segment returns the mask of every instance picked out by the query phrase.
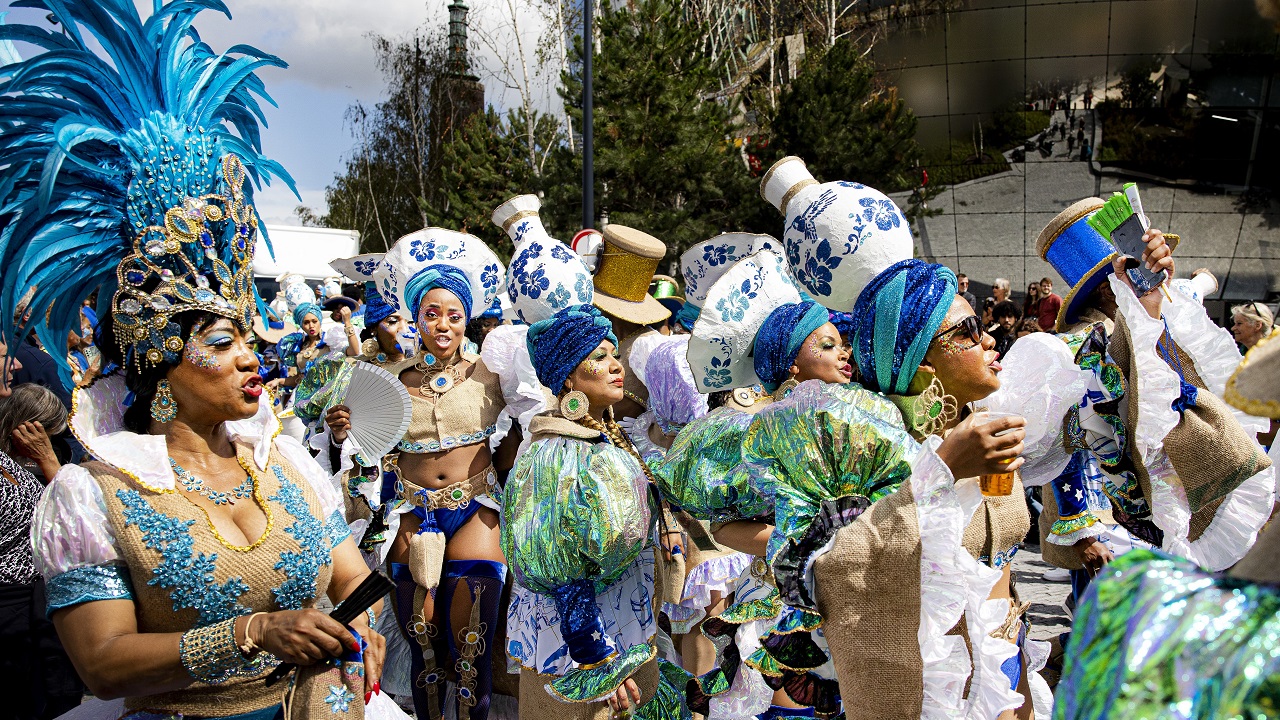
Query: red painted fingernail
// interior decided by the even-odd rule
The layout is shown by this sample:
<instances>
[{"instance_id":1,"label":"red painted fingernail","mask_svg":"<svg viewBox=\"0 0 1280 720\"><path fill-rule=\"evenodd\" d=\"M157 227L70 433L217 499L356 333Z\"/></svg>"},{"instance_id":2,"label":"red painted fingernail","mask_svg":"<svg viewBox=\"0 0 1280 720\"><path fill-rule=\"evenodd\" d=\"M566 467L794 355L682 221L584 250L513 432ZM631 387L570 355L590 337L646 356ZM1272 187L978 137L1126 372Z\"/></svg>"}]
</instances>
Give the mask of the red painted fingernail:
<instances>
[{"instance_id":1,"label":"red painted fingernail","mask_svg":"<svg viewBox=\"0 0 1280 720\"><path fill-rule=\"evenodd\" d=\"M380 694L380 680L379 682L375 682L374 689L374 693L376 694Z\"/></svg>"},{"instance_id":2,"label":"red painted fingernail","mask_svg":"<svg viewBox=\"0 0 1280 720\"><path fill-rule=\"evenodd\" d=\"M370 691L365 693L365 703L367 704L370 702L372 695L372 691Z\"/></svg>"}]
</instances>

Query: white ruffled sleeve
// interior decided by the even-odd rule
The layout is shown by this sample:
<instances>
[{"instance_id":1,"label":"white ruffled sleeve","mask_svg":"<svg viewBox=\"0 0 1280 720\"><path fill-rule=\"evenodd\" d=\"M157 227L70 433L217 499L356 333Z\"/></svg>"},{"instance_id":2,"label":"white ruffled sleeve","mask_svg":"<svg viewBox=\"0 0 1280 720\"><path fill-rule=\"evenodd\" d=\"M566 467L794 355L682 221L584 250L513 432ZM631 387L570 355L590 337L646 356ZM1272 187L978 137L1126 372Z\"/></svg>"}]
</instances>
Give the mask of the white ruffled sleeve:
<instances>
[{"instance_id":1,"label":"white ruffled sleeve","mask_svg":"<svg viewBox=\"0 0 1280 720\"><path fill-rule=\"evenodd\" d=\"M1201 305L1180 292L1171 294L1173 302L1165 301L1162 305L1163 316L1168 323L1170 333L1174 340L1193 360L1197 371L1209 391L1220 397L1224 394L1226 381L1238 367L1243 359L1230 332L1214 323ZM1233 413L1247 433L1269 432L1269 420L1246 414L1233 408Z\"/></svg>"},{"instance_id":2,"label":"white ruffled sleeve","mask_svg":"<svg viewBox=\"0 0 1280 720\"><path fill-rule=\"evenodd\" d=\"M990 411L1017 413L1027 421L1021 475L1025 487L1034 487L1046 484L1060 475L1070 462L1071 455L1064 447L1062 436L1063 421L1069 411L1086 397L1093 375L1077 366L1070 348L1053 334L1038 333L1027 336L1014 343L1007 356L1001 361L1000 388L982 402Z\"/></svg>"},{"instance_id":3,"label":"white ruffled sleeve","mask_svg":"<svg viewBox=\"0 0 1280 720\"><path fill-rule=\"evenodd\" d=\"M532 439L527 428L532 418L550 407L549 394L539 381L530 359L526 340L529 326L519 325L501 325L487 335L481 349L481 358L490 371L499 376L504 401L506 405L497 422L497 429L490 439L490 447L495 450L505 438L513 424L518 422L524 432L524 450Z\"/></svg>"},{"instance_id":4,"label":"white ruffled sleeve","mask_svg":"<svg viewBox=\"0 0 1280 720\"><path fill-rule=\"evenodd\" d=\"M100 486L86 469L78 465L64 465L45 490L36 508L31 527L31 539L36 567L47 582L47 612L95 600L132 599L133 593L127 568L121 562Z\"/></svg>"},{"instance_id":5,"label":"white ruffled sleeve","mask_svg":"<svg viewBox=\"0 0 1280 720\"><path fill-rule=\"evenodd\" d=\"M1007 677L999 670L1002 663L1019 652L1016 645L990 636L1007 617L1007 601L988 601L988 597L1001 576L1001 571L979 563L963 548L963 533L983 499L975 481L956 482L950 470L935 453L942 440L936 436L926 439L912 469L910 484L917 511L921 544L921 613L918 638L923 666L923 690L922 719L968 717L994 717L1004 710L1019 707L1023 697L1010 690ZM980 639L972 644L972 664L962 636L947 634L964 619L970 638ZM965 698L966 679L971 688Z\"/></svg>"},{"instance_id":6,"label":"white ruffled sleeve","mask_svg":"<svg viewBox=\"0 0 1280 720\"><path fill-rule=\"evenodd\" d=\"M352 529L346 523L342 491L337 477L327 472L295 438L282 434L275 438L275 447L280 453L310 484L318 499L327 524L331 545L335 547L352 534Z\"/></svg>"},{"instance_id":7,"label":"white ruffled sleeve","mask_svg":"<svg viewBox=\"0 0 1280 720\"><path fill-rule=\"evenodd\" d=\"M1257 533L1269 517L1275 496L1276 470L1274 465L1251 477L1225 497L1209 525L1194 542L1189 539L1191 512L1172 464L1164 450L1164 440L1182 418L1171 406L1180 394L1180 376L1162 358L1156 346L1164 334L1165 323L1150 316L1127 285L1114 276L1109 279L1117 299L1118 311L1128 326L1133 346L1132 366L1143 370L1128 381L1138 389L1139 415L1132 439L1136 461L1142 462L1149 475L1152 496L1149 500L1154 523L1165 533L1161 550L1186 558L1213 571L1220 571L1238 562L1255 542ZM1169 320L1170 333L1182 348L1191 354L1207 385L1220 391L1231 371L1224 369L1228 355L1221 336L1196 338L1190 336L1199 322L1193 311L1203 312L1184 297L1176 294L1174 302L1163 305L1174 318ZM1215 328L1202 327L1203 335L1211 335ZM1190 347L1181 345L1185 337ZM1182 328L1175 334L1174 325Z\"/></svg>"}]
</instances>

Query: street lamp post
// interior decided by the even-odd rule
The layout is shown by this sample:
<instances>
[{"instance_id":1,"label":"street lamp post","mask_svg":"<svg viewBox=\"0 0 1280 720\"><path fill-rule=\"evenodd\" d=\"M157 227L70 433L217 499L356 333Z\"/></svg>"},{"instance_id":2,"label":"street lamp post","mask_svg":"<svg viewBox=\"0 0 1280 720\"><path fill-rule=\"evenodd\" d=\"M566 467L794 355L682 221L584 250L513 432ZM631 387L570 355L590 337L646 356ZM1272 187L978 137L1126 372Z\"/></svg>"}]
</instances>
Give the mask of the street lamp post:
<instances>
[{"instance_id":1,"label":"street lamp post","mask_svg":"<svg viewBox=\"0 0 1280 720\"><path fill-rule=\"evenodd\" d=\"M594 43L593 21L594 7L594 0L584 0L583 45L584 49L583 70L583 117L582 124L583 130L582 141L583 163L582 227L585 229L594 227L594 178L593 155L593 110L592 87Z\"/></svg>"}]
</instances>

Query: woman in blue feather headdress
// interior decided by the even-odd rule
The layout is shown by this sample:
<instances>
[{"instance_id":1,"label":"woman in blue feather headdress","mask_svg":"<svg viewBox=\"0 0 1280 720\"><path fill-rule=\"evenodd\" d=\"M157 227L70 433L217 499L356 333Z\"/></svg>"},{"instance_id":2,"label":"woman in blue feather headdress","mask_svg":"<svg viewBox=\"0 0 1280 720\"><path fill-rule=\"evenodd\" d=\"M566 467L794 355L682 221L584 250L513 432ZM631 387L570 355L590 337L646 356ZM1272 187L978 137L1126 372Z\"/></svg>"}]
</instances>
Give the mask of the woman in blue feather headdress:
<instances>
[{"instance_id":1,"label":"woman in blue feather headdress","mask_svg":"<svg viewBox=\"0 0 1280 720\"><path fill-rule=\"evenodd\" d=\"M284 701L305 716L365 717L365 699L378 694L384 643L364 613L347 627L315 609L323 594L335 605L351 595L369 573L346 527L340 490L300 444L280 432L247 338L259 301L253 287L253 250L260 228L248 179L289 178L280 165L261 157L258 126L265 92L255 70L284 63L244 45L218 56L191 28L200 9L228 10L220 0L155 1L153 15L144 21L131 0L28 0L21 4L52 13L60 32L22 25L0 27L0 40L20 40L41 48L32 58L1 68L0 181L0 307L12 309L25 299L31 312L19 318L0 312L0 330L9 345L35 331L48 347L58 347L79 324L82 300L97 293L103 355L120 369L76 391L71 426L93 461L62 467L41 498L31 529L35 561L48 585L48 612L83 680L99 699L124 698L124 718L184 715L262 720L282 716ZM288 682L269 685L263 681L281 661L301 666ZM394 716L399 712L384 698L368 707L371 715Z\"/></svg>"}]
</instances>

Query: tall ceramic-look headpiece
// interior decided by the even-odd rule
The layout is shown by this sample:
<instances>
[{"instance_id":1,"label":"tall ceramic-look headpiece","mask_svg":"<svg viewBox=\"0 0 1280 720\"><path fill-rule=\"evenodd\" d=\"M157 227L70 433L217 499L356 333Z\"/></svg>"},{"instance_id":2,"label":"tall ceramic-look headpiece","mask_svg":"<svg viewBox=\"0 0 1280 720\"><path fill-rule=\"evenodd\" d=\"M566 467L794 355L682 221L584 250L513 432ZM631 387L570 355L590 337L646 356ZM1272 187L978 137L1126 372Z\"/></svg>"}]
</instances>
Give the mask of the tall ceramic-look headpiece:
<instances>
[{"instance_id":1,"label":"tall ceramic-look headpiece","mask_svg":"<svg viewBox=\"0 0 1280 720\"><path fill-rule=\"evenodd\" d=\"M449 290L461 300L468 320L484 312L496 297L504 270L498 258L484 242L469 234L440 228L430 227L409 234L399 239L385 255L374 274L380 295L397 312L403 312L406 317L416 320L420 303L427 292L435 287Z\"/></svg>"},{"instance_id":2,"label":"tall ceramic-look headpiece","mask_svg":"<svg viewBox=\"0 0 1280 720\"><path fill-rule=\"evenodd\" d=\"M712 392L755 385L761 382L754 369L754 351L757 334L773 311L783 305L801 302L802 297L787 271L785 259L774 250L763 250L737 261L718 279L706 294L704 308L691 333L687 358L699 392Z\"/></svg>"},{"instance_id":3,"label":"tall ceramic-look headpiece","mask_svg":"<svg viewBox=\"0 0 1280 720\"><path fill-rule=\"evenodd\" d=\"M255 71L266 66L284 67L281 60L241 44L220 55L199 39L191 27L199 11L210 7L229 14L222 2L154 2L154 14L144 21L131 0L100 0L91 3L33 0L23 4L47 12L59 28L11 25L5 34L34 44L41 51L0 71L0 95L6 99L5 123L0 123L0 167L5 168L0 190L0 268L0 327L10 343L34 329L50 348L64 343L68 330L79 329L81 301L97 291L100 314L109 307L115 335L127 365L136 368L177 361L184 345L175 314L196 310L227 317L248 330L257 303L252 274L253 250L259 225L246 175L261 182L273 176L293 184L281 166L260 156L260 98L269 100ZM29 314L15 318L13 311L24 297Z\"/></svg>"},{"instance_id":4,"label":"tall ceramic-look headpiece","mask_svg":"<svg viewBox=\"0 0 1280 720\"><path fill-rule=\"evenodd\" d=\"M799 157L786 157L774 164L762 179L760 195L786 217L782 240L793 276L812 298L831 310L850 311L862 289L880 272L897 262L913 257L914 244L908 221L894 202L876 189L854 182L841 181L819 184Z\"/></svg>"},{"instance_id":5,"label":"tall ceramic-look headpiece","mask_svg":"<svg viewBox=\"0 0 1280 720\"><path fill-rule=\"evenodd\" d=\"M573 305L591 304L594 295L591 275L580 257L567 246L547 233L539 217L540 201L535 195L522 195L509 200L494 210L491 220L508 234L515 246L507 278L507 293L516 316L527 325L550 318L557 311Z\"/></svg>"},{"instance_id":6,"label":"tall ceramic-look headpiece","mask_svg":"<svg viewBox=\"0 0 1280 720\"><path fill-rule=\"evenodd\" d=\"M736 232L718 235L691 247L680 258L681 270L685 284L685 303L674 319L690 330L699 316L710 288L734 263L750 254L764 250L774 250L780 254L784 251L780 242L769 235Z\"/></svg>"}]
</instances>

